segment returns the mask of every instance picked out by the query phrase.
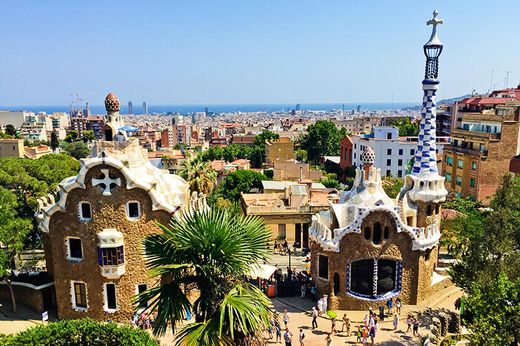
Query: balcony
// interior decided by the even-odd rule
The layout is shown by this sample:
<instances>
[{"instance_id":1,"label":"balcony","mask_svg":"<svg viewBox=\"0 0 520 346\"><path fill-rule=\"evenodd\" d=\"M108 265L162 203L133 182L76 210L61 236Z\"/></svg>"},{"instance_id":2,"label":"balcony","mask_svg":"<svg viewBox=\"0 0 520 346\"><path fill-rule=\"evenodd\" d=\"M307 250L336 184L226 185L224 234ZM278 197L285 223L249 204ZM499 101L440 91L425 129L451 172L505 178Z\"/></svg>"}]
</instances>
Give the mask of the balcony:
<instances>
[{"instance_id":1,"label":"balcony","mask_svg":"<svg viewBox=\"0 0 520 346\"><path fill-rule=\"evenodd\" d=\"M119 265L113 266L101 266L100 269L101 271L101 275L109 279L117 279L121 277L125 272L125 265L124 263Z\"/></svg>"},{"instance_id":2,"label":"balcony","mask_svg":"<svg viewBox=\"0 0 520 346\"><path fill-rule=\"evenodd\" d=\"M444 153L450 151L454 152L458 154L468 154L470 155L479 157L483 159L487 158L488 154L487 150L480 152L482 151L467 148L457 147L454 146L450 144L451 145L445 145L444 148Z\"/></svg>"},{"instance_id":3,"label":"balcony","mask_svg":"<svg viewBox=\"0 0 520 346\"><path fill-rule=\"evenodd\" d=\"M452 130L452 137L459 138L461 137L465 139L469 139L471 138L475 139L494 140L498 140L502 137L500 133L490 133L486 132L472 131L458 128Z\"/></svg>"}]
</instances>

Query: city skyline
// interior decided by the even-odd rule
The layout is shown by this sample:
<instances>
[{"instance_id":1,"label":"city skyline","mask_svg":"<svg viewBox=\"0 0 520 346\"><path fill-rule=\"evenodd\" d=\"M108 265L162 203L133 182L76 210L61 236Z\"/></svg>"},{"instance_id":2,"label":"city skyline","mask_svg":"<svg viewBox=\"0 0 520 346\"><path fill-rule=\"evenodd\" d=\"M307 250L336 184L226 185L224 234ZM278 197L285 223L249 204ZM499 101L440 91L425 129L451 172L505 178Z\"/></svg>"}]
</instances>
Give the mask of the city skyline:
<instances>
[{"instance_id":1,"label":"city skyline","mask_svg":"<svg viewBox=\"0 0 520 346\"><path fill-rule=\"evenodd\" d=\"M436 7L450 29L439 28L439 36L447 47L441 62L443 87L439 99L502 88L509 70L509 87L516 86L520 78L520 67L514 58L520 54L520 39L514 35L497 35L497 32L514 32L514 11L503 11L504 7L519 8L515 1L504 2L499 9L481 1L472 3L471 11L467 11L468 5L443 1L420 3L409 1L397 4L328 2L324 5L305 1L268 4L257 2L233 2L155 3L151 6L134 2L119 4L97 2L74 4L52 2L10 2L0 16L5 30L0 42L5 49L0 70L3 81L0 85L0 106L68 105L76 93L92 104L101 104L107 90L115 91L122 100L145 101L151 105L182 104L272 104L420 102L421 96L417 89L423 67L423 53L419 48L428 32L423 19ZM22 26L15 23L21 18L28 24ZM118 18L128 18L122 25ZM391 88L376 86L392 84ZM488 47L481 42L493 42Z\"/></svg>"}]
</instances>

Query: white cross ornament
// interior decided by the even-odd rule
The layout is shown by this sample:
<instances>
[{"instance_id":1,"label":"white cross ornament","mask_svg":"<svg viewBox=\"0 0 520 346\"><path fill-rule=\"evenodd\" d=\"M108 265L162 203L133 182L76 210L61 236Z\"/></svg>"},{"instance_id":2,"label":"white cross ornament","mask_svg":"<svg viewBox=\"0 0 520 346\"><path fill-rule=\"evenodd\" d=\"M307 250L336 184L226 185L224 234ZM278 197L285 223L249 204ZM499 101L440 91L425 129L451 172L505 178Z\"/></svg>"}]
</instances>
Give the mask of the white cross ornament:
<instances>
[{"instance_id":1,"label":"white cross ornament","mask_svg":"<svg viewBox=\"0 0 520 346\"><path fill-rule=\"evenodd\" d=\"M119 178L113 179L109 177L109 170L107 169L101 169L101 171L104 177L103 179L92 179L92 185L95 186L99 185L103 185L103 193L101 193L105 196L111 196L111 184L114 184L118 186L121 186L121 179Z\"/></svg>"}]
</instances>

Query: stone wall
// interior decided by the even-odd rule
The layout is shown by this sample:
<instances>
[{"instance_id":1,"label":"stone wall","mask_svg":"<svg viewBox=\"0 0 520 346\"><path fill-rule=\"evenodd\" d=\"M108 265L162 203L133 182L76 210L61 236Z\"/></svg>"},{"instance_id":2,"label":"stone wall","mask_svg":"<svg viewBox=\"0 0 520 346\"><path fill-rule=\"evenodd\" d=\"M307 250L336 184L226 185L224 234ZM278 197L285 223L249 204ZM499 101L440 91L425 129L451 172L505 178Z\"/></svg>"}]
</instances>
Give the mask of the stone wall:
<instances>
[{"instance_id":1,"label":"stone wall","mask_svg":"<svg viewBox=\"0 0 520 346\"><path fill-rule=\"evenodd\" d=\"M171 214L161 210L152 212L152 202L147 192L138 188L126 190L125 176L118 170L108 165L100 165L90 169L87 173L85 180L86 189L77 188L68 193L65 212L56 212L50 219L50 232L44 235L44 243L47 256L47 267L55 282L58 318L79 318L88 317L100 320L110 319L117 322L128 322L134 311L132 299L136 292L136 284L147 283L149 288L156 283L156 279L149 278L142 254L142 241L145 236L160 232L154 220L167 225ZM115 229L124 235L125 273L118 279L108 279L101 275L97 252L98 242L97 234L105 229ZM88 309L84 311L77 311L72 308L71 280L85 282L87 286L87 295ZM109 169L111 177L121 178L121 185L112 189L111 196L102 196L100 186L92 187L92 179L101 176L100 169ZM78 263L67 261L66 236L81 237L83 249L83 260ZM118 310L114 313L105 313L104 308L104 283L112 282L116 284L116 296ZM141 216L139 220L129 220L126 216L126 201L137 200L141 205ZM83 223L78 217L78 203L85 200L91 203L93 220Z\"/></svg>"},{"instance_id":2,"label":"stone wall","mask_svg":"<svg viewBox=\"0 0 520 346\"><path fill-rule=\"evenodd\" d=\"M396 260L402 262L402 283L401 290L398 296L405 304L416 304L427 297L431 283L431 276L437 260L437 249L432 250L427 261L425 258L425 252L419 251L412 251L412 241L409 235L403 232L397 233L394 219L389 213L382 211L377 211L368 215L363 222L361 230L368 226L372 227L375 222L380 222L383 230L388 225L390 232L389 237L376 246L371 239L365 239L363 233L349 233L342 238L339 252L326 251L315 241L311 241L311 268L312 276L317 284L319 295L332 295L333 291L332 285L334 273L339 273L340 285L337 297L338 309L353 310L365 309L376 304L383 304L384 302L365 301L347 294L347 275L346 268L352 261L375 258ZM329 276L328 280L318 277L318 258L320 254L328 256L328 264Z\"/></svg>"}]
</instances>

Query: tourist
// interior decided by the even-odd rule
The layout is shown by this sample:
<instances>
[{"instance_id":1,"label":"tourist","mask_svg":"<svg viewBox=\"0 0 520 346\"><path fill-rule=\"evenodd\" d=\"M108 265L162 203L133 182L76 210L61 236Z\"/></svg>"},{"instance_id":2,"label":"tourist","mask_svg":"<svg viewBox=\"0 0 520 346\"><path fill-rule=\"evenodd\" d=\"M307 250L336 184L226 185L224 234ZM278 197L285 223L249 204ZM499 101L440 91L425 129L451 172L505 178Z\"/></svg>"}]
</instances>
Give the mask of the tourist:
<instances>
[{"instance_id":1,"label":"tourist","mask_svg":"<svg viewBox=\"0 0 520 346\"><path fill-rule=\"evenodd\" d=\"M327 311L328 303L328 295L324 295L322 299L323 299L323 311L325 312Z\"/></svg>"},{"instance_id":2,"label":"tourist","mask_svg":"<svg viewBox=\"0 0 520 346\"><path fill-rule=\"evenodd\" d=\"M327 346L331 346L332 344L332 337L331 333L329 333L326 338L325 341L326 339L326 344Z\"/></svg>"},{"instance_id":3,"label":"tourist","mask_svg":"<svg viewBox=\"0 0 520 346\"><path fill-rule=\"evenodd\" d=\"M276 339L275 343L281 343L281 326L278 320L279 319L276 319L275 324L276 335Z\"/></svg>"},{"instance_id":4,"label":"tourist","mask_svg":"<svg viewBox=\"0 0 520 346\"><path fill-rule=\"evenodd\" d=\"M286 328L289 321L289 317L287 309L285 309L284 312L283 320L285 325Z\"/></svg>"},{"instance_id":5,"label":"tourist","mask_svg":"<svg viewBox=\"0 0 520 346\"><path fill-rule=\"evenodd\" d=\"M331 318L331 330L330 334L335 334L337 333L336 324L336 318Z\"/></svg>"},{"instance_id":6,"label":"tourist","mask_svg":"<svg viewBox=\"0 0 520 346\"><path fill-rule=\"evenodd\" d=\"M346 314L345 313L342 319L342 333L344 330L345 327L347 335L350 335L350 321Z\"/></svg>"},{"instance_id":7,"label":"tourist","mask_svg":"<svg viewBox=\"0 0 520 346\"><path fill-rule=\"evenodd\" d=\"M301 297L302 299L305 298L306 292L306 284L304 284L306 283L302 284L300 289L301 291Z\"/></svg>"},{"instance_id":8,"label":"tourist","mask_svg":"<svg viewBox=\"0 0 520 346\"><path fill-rule=\"evenodd\" d=\"M366 345L368 336L368 327L367 329L366 327L362 329L362 337L361 341L363 345Z\"/></svg>"},{"instance_id":9,"label":"tourist","mask_svg":"<svg viewBox=\"0 0 520 346\"><path fill-rule=\"evenodd\" d=\"M273 317L271 317L269 323L268 331L269 335L269 339L270 341L273 337L273 336L275 329L276 326L275 321Z\"/></svg>"},{"instance_id":10,"label":"tourist","mask_svg":"<svg viewBox=\"0 0 520 346\"><path fill-rule=\"evenodd\" d=\"M406 322L407 324L407 331L406 329L405 334L407 334L410 330L412 326L413 320L411 315L408 315L407 318Z\"/></svg>"},{"instance_id":11,"label":"tourist","mask_svg":"<svg viewBox=\"0 0 520 346\"><path fill-rule=\"evenodd\" d=\"M419 336L418 329L419 331L419 322L417 318L414 318L413 321L413 336Z\"/></svg>"},{"instance_id":12,"label":"tourist","mask_svg":"<svg viewBox=\"0 0 520 346\"><path fill-rule=\"evenodd\" d=\"M303 339L304 341L305 336L304 332L302 328L300 328L299 337L300 346L304 346L304 344Z\"/></svg>"},{"instance_id":13,"label":"tourist","mask_svg":"<svg viewBox=\"0 0 520 346\"><path fill-rule=\"evenodd\" d=\"M320 317L323 312L323 300L324 299L320 298L317 303L318 313L318 314Z\"/></svg>"},{"instance_id":14,"label":"tourist","mask_svg":"<svg viewBox=\"0 0 520 346\"><path fill-rule=\"evenodd\" d=\"M316 301L317 297L317 287L315 283L312 283L311 288L311 293L313 302L314 301Z\"/></svg>"},{"instance_id":15,"label":"tourist","mask_svg":"<svg viewBox=\"0 0 520 346\"><path fill-rule=\"evenodd\" d=\"M391 297L387 302L386 305L387 303L388 311L388 315L390 315L391 317L393 310L393 302Z\"/></svg>"},{"instance_id":16,"label":"tourist","mask_svg":"<svg viewBox=\"0 0 520 346\"><path fill-rule=\"evenodd\" d=\"M400 298L396 298L395 305L397 313L400 315L401 311L401 309L402 303Z\"/></svg>"},{"instance_id":17,"label":"tourist","mask_svg":"<svg viewBox=\"0 0 520 346\"><path fill-rule=\"evenodd\" d=\"M382 322L384 321L385 313L385 308L382 304L380 307L379 305L379 318Z\"/></svg>"},{"instance_id":18,"label":"tourist","mask_svg":"<svg viewBox=\"0 0 520 346\"><path fill-rule=\"evenodd\" d=\"M313 305L311 313L312 319L312 329L318 328L317 320L318 314L318 312L314 306Z\"/></svg>"},{"instance_id":19,"label":"tourist","mask_svg":"<svg viewBox=\"0 0 520 346\"><path fill-rule=\"evenodd\" d=\"M289 330L287 327L286 330L284 334L285 345L288 346L292 346L292 339L293 335Z\"/></svg>"},{"instance_id":20,"label":"tourist","mask_svg":"<svg viewBox=\"0 0 520 346\"><path fill-rule=\"evenodd\" d=\"M356 334L357 338L356 343L358 343L362 341L362 336L363 332L362 330L362 326L358 326L357 332Z\"/></svg>"},{"instance_id":21,"label":"tourist","mask_svg":"<svg viewBox=\"0 0 520 346\"><path fill-rule=\"evenodd\" d=\"M274 245L274 249L273 253L276 254L278 249L278 244L277 240L275 240Z\"/></svg>"},{"instance_id":22,"label":"tourist","mask_svg":"<svg viewBox=\"0 0 520 346\"><path fill-rule=\"evenodd\" d=\"M372 325L370 329L369 336L370 336L372 345L374 344L374 341L376 334L378 326L377 323L377 319L376 321L375 319L373 327Z\"/></svg>"},{"instance_id":23,"label":"tourist","mask_svg":"<svg viewBox=\"0 0 520 346\"><path fill-rule=\"evenodd\" d=\"M398 316L397 312L394 312L393 317L393 324L394 330L396 330L398 325L399 319L399 314Z\"/></svg>"}]
</instances>

